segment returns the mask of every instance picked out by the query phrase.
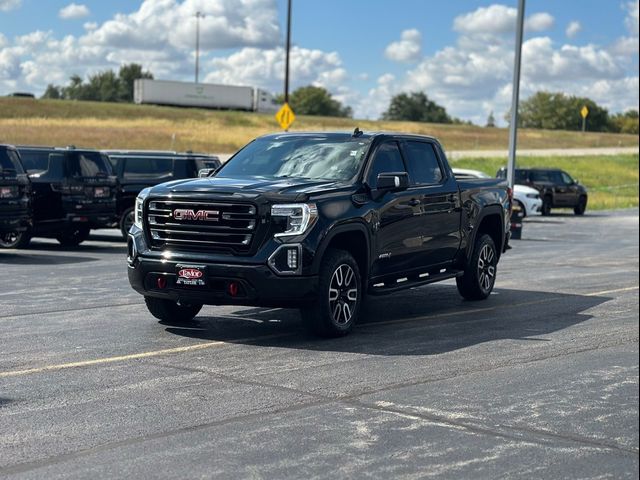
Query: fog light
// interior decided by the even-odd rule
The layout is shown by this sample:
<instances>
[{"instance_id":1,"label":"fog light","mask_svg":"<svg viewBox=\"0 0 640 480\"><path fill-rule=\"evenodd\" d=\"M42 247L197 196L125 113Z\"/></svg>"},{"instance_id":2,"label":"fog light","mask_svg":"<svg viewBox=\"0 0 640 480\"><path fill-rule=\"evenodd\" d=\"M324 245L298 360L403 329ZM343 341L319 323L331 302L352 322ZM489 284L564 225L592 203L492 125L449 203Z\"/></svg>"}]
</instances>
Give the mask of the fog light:
<instances>
[{"instance_id":1,"label":"fog light","mask_svg":"<svg viewBox=\"0 0 640 480\"><path fill-rule=\"evenodd\" d=\"M272 270L278 274L285 275L301 275L302 259L302 252L300 244L286 244L281 246L268 258L268 264Z\"/></svg>"},{"instance_id":2,"label":"fog light","mask_svg":"<svg viewBox=\"0 0 640 480\"><path fill-rule=\"evenodd\" d=\"M290 248L287 252L287 263L288 267L292 270L296 270L298 267L298 253L297 248Z\"/></svg>"}]
</instances>

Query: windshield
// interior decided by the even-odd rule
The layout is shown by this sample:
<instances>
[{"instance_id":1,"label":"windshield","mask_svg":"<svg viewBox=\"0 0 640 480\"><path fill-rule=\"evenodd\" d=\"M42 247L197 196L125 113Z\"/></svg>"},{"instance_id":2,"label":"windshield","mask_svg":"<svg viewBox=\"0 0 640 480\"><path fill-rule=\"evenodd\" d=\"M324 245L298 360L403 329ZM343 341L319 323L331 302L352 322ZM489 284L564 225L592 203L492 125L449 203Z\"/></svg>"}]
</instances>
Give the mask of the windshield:
<instances>
[{"instance_id":1,"label":"windshield","mask_svg":"<svg viewBox=\"0 0 640 480\"><path fill-rule=\"evenodd\" d=\"M303 178L315 180L349 180L359 172L371 140L347 137L331 138L324 136L310 137L282 137L260 138L247 145L225 164L216 176L226 178L258 177L279 178Z\"/></svg>"},{"instance_id":2,"label":"windshield","mask_svg":"<svg viewBox=\"0 0 640 480\"><path fill-rule=\"evenodd\" d=\"M67 164L68 174L73 177L84 177L109 176L109 170L104 156L97 152L79 152L68 154L68 159Z\"/></svg>"},{"instance_id":3,"label":"windshield","mask_svg":"<svg viewBox=\"0 0 640 480\"><path fill-rule=\"evenodd\" d=\"M8 149L2 149L0 152L0 174L4 173L9 174L24 173L18 156L15 151Z\"/></svg>"}]
</instances>

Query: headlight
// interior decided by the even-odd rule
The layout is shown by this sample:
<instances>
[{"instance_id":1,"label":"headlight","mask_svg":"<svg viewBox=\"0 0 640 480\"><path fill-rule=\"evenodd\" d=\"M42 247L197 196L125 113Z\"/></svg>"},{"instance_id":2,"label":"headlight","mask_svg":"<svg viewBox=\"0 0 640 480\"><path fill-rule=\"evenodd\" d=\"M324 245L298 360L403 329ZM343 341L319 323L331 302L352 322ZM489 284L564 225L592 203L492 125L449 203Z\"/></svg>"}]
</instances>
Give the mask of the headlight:
<instances>
[{"instance_id":1,"label":"headlight","mask_svg":"<svg viewBox=\"0 0 640 480\"><path fill-rule=\"evenodd\" d=\"M526 194L526 197L529 198L538 199L540 197L539 194Z\"/></svg>"},{"instance_id":2,"label":"headlight","mask_svg":"<svg viewBox=\"0 0 640 480\"><path fill-rule=\"evenodd\" d=\"M307 232L313 225L317 218L317 208L315 204L281 204L279 205L273 205L271 209L271 216L286 218L286 227L285 231L273 235L277 238L287 237L301 235Z\"/></svg>"},{"instance_id":3,"label":"headlight","mask_svg":"<svg viewBox=\"0 0 640 480\"><path fill-rule=\"evenodd\" d=\"M135 202L134 213L134 225L141 229L143 228L143 205L144 201L150 192L151 188L147 187L140 192L137 197Z\"/></svg>"}]
</instances>

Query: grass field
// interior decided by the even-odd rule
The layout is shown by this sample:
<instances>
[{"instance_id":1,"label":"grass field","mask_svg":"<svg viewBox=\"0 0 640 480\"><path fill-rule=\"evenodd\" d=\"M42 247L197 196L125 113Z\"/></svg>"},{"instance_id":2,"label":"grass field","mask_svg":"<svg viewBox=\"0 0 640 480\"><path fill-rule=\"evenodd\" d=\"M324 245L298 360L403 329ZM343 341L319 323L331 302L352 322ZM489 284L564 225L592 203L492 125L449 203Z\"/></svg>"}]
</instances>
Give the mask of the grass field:
<instances>
[{"instance_id":1,"label":"grass field","mask_svg":"<svg viewBox=\"0 0 640 480\"><path fill-rule=\"evenodd\" d=\"M84 147L107 148L191 150L216 153L233 152L256 136L279 131L273 115L247 112L220 111L125 104L8 98L0 98L0 143L31 144L63 146L71 144ZM565 169L589 188L589 209L627 208L638 205L638 155L619 155L615 156L561 157L528 157L517 160L520 165L557 167ZM439 138L446 150L489 150L506 149L508 145L508 130L501 128L486 128L464 125L449 125L408 122L369 121L323 117L299 116L291 130L352 130L356 125L365 130L392 130L432 135ZM518 147L524 149L547 148L638 147L638 136L630 135L520 129L518 133ZM506 162L504 158L455 159L454 166L481 170L492 175Z\"/></svg>"},{"instance_id":2,"label":"grass field","mask_svg":"<svg viewBox=\"0 0 640 480\"><path fill-rule=\"evenodd\" d=\"M9 98L0 98L0 142L20 144L36 144L62 146L72 144L85 147L109 148L190 150L221 153L234 151L257 136L279 130L273 115L248 112L220 111L126 104ZM371 121L325 117L298 116L291 130L351 130L357 126L364 130L391 130L433 135L440 139L446 150L487 150L506 149L508 145L508 130L503 128L486 128L464 125L452 125L400 122ZM520 129L517 146L524 149L547 148L573 148L638 146L638 136L630 135Z\"/></svg>"},{"instance_id":3,"label":"grass field","mask_svg":"<svg viewBox=\"0 0 640 480\"><path fill-rule=\"evenodd\" d=\"M589 189L589 209L594 210L626 208L638 206L639 189L638 185L639 179L639 155L628 155L565 157L558 156L548 157L524 157L517 160L519 166L536 167L554 167L564 169ZM506 163L504 158L480 158L464 159L451 161L452 167L480 170L492 176Z\"/></svg>"}]
</instances>

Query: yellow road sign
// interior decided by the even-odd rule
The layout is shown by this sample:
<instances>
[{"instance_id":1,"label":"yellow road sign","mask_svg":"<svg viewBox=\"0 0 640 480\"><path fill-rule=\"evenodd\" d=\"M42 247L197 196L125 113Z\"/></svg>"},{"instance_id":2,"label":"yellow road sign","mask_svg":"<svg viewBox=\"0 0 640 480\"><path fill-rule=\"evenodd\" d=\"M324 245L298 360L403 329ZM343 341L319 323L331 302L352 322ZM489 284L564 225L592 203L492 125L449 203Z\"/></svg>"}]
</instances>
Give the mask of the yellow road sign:
<instances>
[{"instance_id":1,"label":"yellow road sign","mask_svg":"<svg viewBox=\"0 0 640 480\"><path fill-rule=\"evenodd\" d=\"M581 115L584 120L588 115L589 113L589 110L586 105L584 106L583 106L580 112Z\"/></svg>"},{"instance_id":2,"label":"yellow road sign","mask_svg":"<svg viewBox=\"0 0 640 480\"><path fill-rule=\"evenodd\" d=\"M288 103L285 103L276 114L275 117L279 124L283 130L287 130L294 121L295 119L295 115Z\"/></svg>"}]
</instances>

